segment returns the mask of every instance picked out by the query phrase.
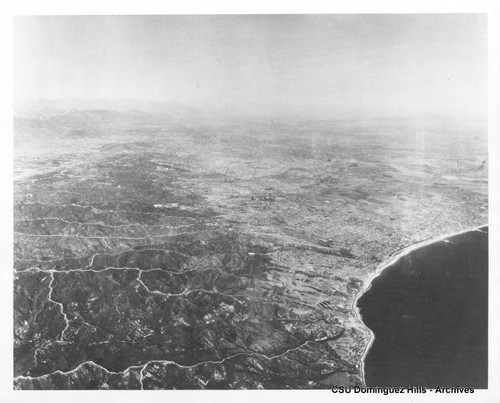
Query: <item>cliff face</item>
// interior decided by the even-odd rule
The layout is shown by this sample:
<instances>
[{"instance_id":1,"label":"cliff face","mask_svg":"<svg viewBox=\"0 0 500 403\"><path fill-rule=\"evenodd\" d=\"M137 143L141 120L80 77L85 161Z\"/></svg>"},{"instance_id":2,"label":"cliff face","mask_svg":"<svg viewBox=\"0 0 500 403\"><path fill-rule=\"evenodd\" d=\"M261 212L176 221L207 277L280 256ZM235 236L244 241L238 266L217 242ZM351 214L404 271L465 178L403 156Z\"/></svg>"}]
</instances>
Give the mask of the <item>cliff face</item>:
<instances>
[{"instance_id":1,"label":"cliff face","mask_svg":"<svg viewBox=\"0 0 500 403\"><path fill-rule=\"evenodd\" d=\"M360 362L369 338L368 330L357 320L352 305L365 280L391 252L438 233L483 224L487 215L487 172L475 169L486 157L485 145L462 132L456 153L462 164L447 159L449 138L430 137L425 150L417 149L404 125L388 133L379 127L344 133L336 126L239 126L191 129L148 123L147 127L134 123L132 133L114 128L109 136L59 138L56 147L37 137L17 147L15 161L14 315L15 387L19 389L326 388L332 385L354 385L363 383ZM66 123L72 131L79 125Z\"/></svg>"}]
</instances>

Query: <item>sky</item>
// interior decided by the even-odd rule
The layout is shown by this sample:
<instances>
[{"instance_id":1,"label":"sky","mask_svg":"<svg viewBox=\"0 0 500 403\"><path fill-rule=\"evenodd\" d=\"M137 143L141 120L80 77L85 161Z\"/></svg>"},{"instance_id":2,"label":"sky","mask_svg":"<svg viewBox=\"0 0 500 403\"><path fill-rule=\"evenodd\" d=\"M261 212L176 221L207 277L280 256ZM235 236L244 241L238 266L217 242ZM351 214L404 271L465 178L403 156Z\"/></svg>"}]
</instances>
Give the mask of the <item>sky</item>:
<instances>
[{"instance_id":1,"label":"sky","mask_svg":"<svg viewBox=\"0 0 500 403\"><path fill-rule=\"evenodd\" d=\"M113 100L126 99L186 104L192 107L239 113L270 115L295 114L316 117L396 116L425 114L482 117L487 109L487 17L481 14L333 15L318 15L104 16L54 16L14 17L14 90L16 99L60 99Z\"/></svg>"}]
</instances>

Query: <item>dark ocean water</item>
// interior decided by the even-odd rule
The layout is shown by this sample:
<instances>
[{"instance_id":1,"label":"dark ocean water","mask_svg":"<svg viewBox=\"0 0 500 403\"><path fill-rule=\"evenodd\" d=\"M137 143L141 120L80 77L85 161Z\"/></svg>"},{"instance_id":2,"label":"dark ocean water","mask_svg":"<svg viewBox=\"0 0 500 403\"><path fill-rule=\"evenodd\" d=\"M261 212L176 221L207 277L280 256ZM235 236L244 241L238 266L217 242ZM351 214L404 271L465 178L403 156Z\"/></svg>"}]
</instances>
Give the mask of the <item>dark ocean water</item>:
<instances>
[{"instance_id":1,"label":"dark ocean water","mask_svg":"<svg viewBox=\"0 0 500 403\"><path fill-rule=\"evenodd\" d=\"M365 379L368 386L421 386L432 388L439 386L453 386L487 388L488 368L488 227L482 227L481 232L473 231L447 238L450 243L439 241L414 251L383 271L372 283L371 288L357 301L364 323L375 333L375 340L365 360Z\"/></svg>"}]
</instances>

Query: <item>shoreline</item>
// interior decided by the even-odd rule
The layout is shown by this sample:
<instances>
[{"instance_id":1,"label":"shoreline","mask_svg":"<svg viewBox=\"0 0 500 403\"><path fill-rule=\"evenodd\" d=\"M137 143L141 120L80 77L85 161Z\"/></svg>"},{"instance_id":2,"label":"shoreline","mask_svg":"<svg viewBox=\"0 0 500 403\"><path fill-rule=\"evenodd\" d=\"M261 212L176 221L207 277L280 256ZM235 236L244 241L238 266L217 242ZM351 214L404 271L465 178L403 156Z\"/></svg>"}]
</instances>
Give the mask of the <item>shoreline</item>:
<instances>
[{"instance_id":1,"label":"shoreline","mask_svg":"<svg viewBox=\"0 0 500 403\"><path fill-rule=\"evenodd\" d=\"M358 300L370 289L373 281L376 278L387 268L392 266L397 263L400 259L418 249L440 241L444 241L448 238L454 236L464 234L468 232L477 231L481 228L490 226L487 224L479 225L475 227L469 228L456 232L443 235L433 238L428 238L397 251L390 255L388 259L380 264L372 274L368 277L363 286L356 296L352 304L351 308L355 314L358 320L368 331L370 338L363 354L360 360L360 375L363 386L366 386L365 373L364 367L366 357L372 346L375 339L375 336L373 332L364 322L361 314L357 305Z\"/></svg>"}]
</instances>

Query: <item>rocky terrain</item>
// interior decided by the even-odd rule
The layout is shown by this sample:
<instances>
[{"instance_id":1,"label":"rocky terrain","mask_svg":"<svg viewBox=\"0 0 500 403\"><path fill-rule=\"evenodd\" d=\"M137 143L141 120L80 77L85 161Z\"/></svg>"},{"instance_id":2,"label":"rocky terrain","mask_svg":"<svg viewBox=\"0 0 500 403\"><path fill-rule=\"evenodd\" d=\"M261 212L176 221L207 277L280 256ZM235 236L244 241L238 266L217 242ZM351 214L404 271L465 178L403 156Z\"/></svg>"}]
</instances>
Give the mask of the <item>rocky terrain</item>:
<instances>
[{"instance_id":1,"label":"rocky terrain","mask_svg":"<svg viewBox=\"0 0 500 403\"><path fill-rule=\"evenodd\" d=\"M487 140L485 130L472 123L429 119L417 123L409 119L319 122L204 122L190 125L135 112L75 111L43 118L17 120L15 125L14 272L14 387L18 389L142 389L327 388L332 385L363 385L362 360L370 334L355 314L353 302L372 272L392 254L423 239L487 223Z\"/></svg>"}]
</instances>

